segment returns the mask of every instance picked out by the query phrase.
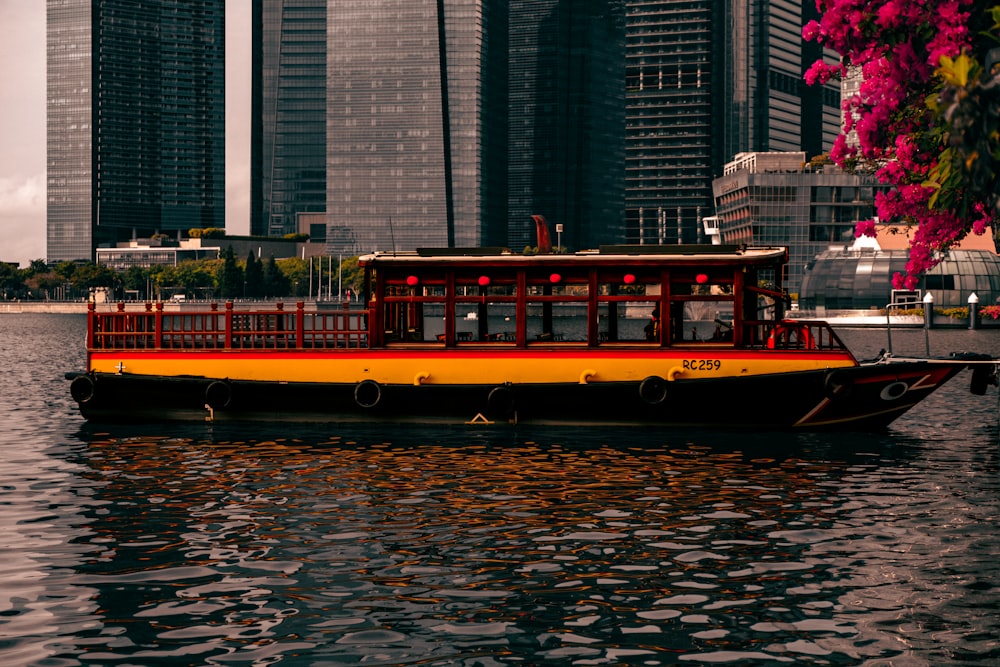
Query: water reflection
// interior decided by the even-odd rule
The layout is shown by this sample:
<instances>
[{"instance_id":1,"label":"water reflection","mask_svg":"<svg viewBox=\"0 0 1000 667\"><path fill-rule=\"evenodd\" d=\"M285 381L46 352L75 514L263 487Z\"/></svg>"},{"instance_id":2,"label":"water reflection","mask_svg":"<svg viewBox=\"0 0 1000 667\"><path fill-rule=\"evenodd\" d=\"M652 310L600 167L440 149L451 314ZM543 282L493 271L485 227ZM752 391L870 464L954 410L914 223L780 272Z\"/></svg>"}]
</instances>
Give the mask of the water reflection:
<instances>
[{"instance_id":1,"label":"water reflection","mask_svg":"<svg viewBox=\"0 0 1000 667\"><path fill-rule=\"evenodd\" d=\"M0 321L0 359L8 370L8 394L0 406L6 444L0 467L0 521L4 537L0 590L0 661L5 665L326 665L697 664L928 665L1000 663L998 588L1000 485L996 396L969 397L967 376L960 376L880 435L506 428L394 429L382 425L299 429L285 425L147 425L109 430L81 422L61 373L81 367L82 318L20 317ZM1000 353L997 332L932 332L933 352L970 349ZM860 357L874 354L885 342L847 332Z\"/></svg>"},{"instance_id":2,"label":"water reflection","mask_svg":"<svg viewBox=\"0 0 1000 667\"><path fill-rule=\"evenodd\" d=\"M997 627L963 607L962 595L946 584L950 598L921 599L942 573L932 571L959 519L939 516L932 494L918 488L921 442L895 436L861 436L849 453L824 435L673 433L637 429L613 433L568 429L531 431L401 430L302 431L264 440L258 431L207 428L153 436L97 431L80 433L88 445L74 452L96 499L84 511L92 527L77 537L85 556L76 566L75 584L93 592L101 622L73 630L73 654L84 664L127 660L144 664L169 657L171 664L535 664L674 664L682 660L855 664L863 658L912 655L914 636L934 651L954 650L954 643L922 631L930 619L961 616L963 626L952 630L973 653ZM978 604L988 604L993 587L975 578L977 563L962 566ZM997 542L984 532L981 557Z\"/></svg>"}]
</instances>

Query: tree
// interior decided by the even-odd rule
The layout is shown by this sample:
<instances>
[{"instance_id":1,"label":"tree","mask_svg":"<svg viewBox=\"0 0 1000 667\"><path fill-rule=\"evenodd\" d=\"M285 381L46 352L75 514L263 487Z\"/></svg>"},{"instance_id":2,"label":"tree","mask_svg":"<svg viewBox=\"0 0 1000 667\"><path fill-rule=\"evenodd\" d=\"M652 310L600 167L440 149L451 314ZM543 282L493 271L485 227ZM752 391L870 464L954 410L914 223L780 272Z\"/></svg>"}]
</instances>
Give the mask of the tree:
<instances>
[{"instance_id":1,"label":"tree","mask_svg":"<svg viewBox=\"0 0 1000 667\"><path fill-rule=\"evenodd\" d=\"M203 296L214 288L216 269L214 260L185 260L172 267L167 267L168 271L161 275L165 277L169 275L170 284L182 287L185 294L193 296Z\"/></svg>"},{"instance_id":2,"label":"tree","mask_svg":"<svg viewBox=\"0 0 1000 667\"><path fill-rule=\"evenodd\" d=\"M226 299L237 298L243 295L243 272L237 263L233 249L230 244L222 253L222 257L223 261L218 271L217 277L219 292L222 298Z\"/></svg>"},{"instance_id":3,"label":"tree","mask_svg":"<svg viewBox=\"0 0 1000 667\"><path fill-rule=\"evenodd\" d=\"M24 291L24 273L15 266L5 262L0 262L0 299L6 300L20 296Z\"/></svg>"},{"instance_id":4,"label":"tree","mask_svg":"<svg viewBox=\"0 0 1000 667\"><path fill-rule=\"evenodd\" d=\"M86 292L92 288L103 287L111 287L115 285L117 281L117 276L116 272L105 266L92 263L85 263L76 267L69 279L73 288L79 291Z\"/></svg>"},{"instance_id":5,"label":"tree","mask_svg":"<svg viewBox=\"0 0 1000 667\"><path fill-rule=\"evenodd\" d=\"M148 269L138 266L129 266L122 275L122 285L125 290L138 292L145 299L151 299L152 295L147 293L147 289L149 284L150 272Z\"/></svg>"},{"instance_id":6,"label":"tree","mask_svg":"<svg viewBox=\"0 0 1000 667\"><path fill-rule=\"evenodd\" d=\"M252 250L248 255L246 262L244 271L245 285L245 296L249 298L262 298L264 295L264 275L261 263L256 258Z\"/></svg>"},{"instance_id":7,"label":"tree","mask_svg":"<svg viewBox=\"0 0 1000 667\"><path fill-rule=\"evenodd\" d=\"M304 297L309 296L309 292L310 282L309 278L310 264L308 261L294 257L277 260L278 267L288 280L291 286L291 294L297 297Z\"/></svg>"},{"instance_id":8,"label":"tree","mask_svg":"<svg viewBox=\"0 0 1000 667\"><path fill-rule=\"evenodd\" d=\"M340 264L340 279L343 289L350 289L353 294L360 294L364 286L364 269L358 264L358 257L343 258Z\"/></svg>"},{"instance_id":9,"label":"tree","mask_svg":"<svg viewBox=\"0 0 1000 667\"><path fill-rule=\"evenodd\" d=\"M991 225L996 233L1000 184L996 163L1000 160L1000 136L997 132L1000 103L1000 69L988 62L990 48L998 44L1000 8L977 0L924 0L916 3L899 0L816 0L822 20L807 23L802 36L840 53L840 63L815 62L805 75L808 84L860 73L862 80L859 91L844 102L845 125L830 154L834 162L849 171L874 171L880 182L893 187L876 195L876 213L881 221L916 225L906 274L893 277L895 286L915 288L921 275L939 261L942 253L970 233L981 234ZM874 219L859 223L857 234L874 235ZM856 143L847 142L850 134L856 134Z\"/></svg>"},{"instance_id":10,"label":"tree","mask_svg":"<svg viewBox=\"0 0 1000 667\"><path fill-rule=\"evenodd\" d=\"M271 298L284 297L289 295L291 291L290 282L278 266L272 254L265 262L263 279L264 285L264 296Z\"/></svg>"},{"instance_id":11,"label":"tree","mask_svg":"<svg viewBox=\"0 0 1000 667\"><path fill-rule=\"evenodd\" d=\"M59 277L68 282L72 280L73 276L77 269L77 265L73 262L69 261L62 261L56 265L53 271Z\"/></svg>"}]
</instances>

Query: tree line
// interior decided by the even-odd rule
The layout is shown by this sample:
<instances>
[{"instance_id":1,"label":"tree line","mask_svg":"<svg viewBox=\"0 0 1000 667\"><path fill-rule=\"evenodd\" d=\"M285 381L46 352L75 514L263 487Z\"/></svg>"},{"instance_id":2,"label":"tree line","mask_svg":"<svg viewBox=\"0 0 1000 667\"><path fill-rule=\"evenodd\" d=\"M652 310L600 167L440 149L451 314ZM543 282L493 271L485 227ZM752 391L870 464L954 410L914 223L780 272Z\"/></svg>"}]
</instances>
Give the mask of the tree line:
<instances>
[{"instance_id":1,"label":"tree line","mask_svg":"<svg viewBox=\"0 0 1000 667\"><path fill-rule=\"evenodd\" d=\"M363 272L358 265L357 256L340 260L321 257L310 260L293 257L276 259L272 256L262 260L250 253L240 261L231 247L227 247L218 259L185 260L174 265L134 266L120 272L96 263L62 262L50 267L41 259L33 260L25 270L4 262L0 264L0 297L4 300L87 300L97 291L103 291L110 300L135 300L158 301L181 295L191 299L267 299L324 297L331 298L330 291L349 290L352 296L358 294L363 285Z\"/></svg>"}]
</instances>

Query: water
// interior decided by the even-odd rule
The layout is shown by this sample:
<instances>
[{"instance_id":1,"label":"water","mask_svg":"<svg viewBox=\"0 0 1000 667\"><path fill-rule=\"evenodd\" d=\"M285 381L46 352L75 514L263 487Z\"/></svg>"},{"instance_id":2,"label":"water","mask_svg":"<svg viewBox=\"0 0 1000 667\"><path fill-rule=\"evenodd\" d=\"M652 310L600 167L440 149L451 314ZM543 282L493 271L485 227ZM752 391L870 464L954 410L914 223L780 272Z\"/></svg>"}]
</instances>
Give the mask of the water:
<instances>
[{"instance_id":1,"label":"water","mask_svg":"<svg viewBox=\"0 0 1000 667\"><path fill-rule=\"evenodd\" d=\"M970 395L966 371L882 435L847 435L584 429L325 427L183 425L103 428L79 420L62 373L83 368L83 316L3 315L0 319L0 353L5 389L0 407L4 452L0 465L0 664L5 665L698 665L1000 665L1000 494L996 389L983 398ZM934 331L931 351L974 350L1000 354L1000 331ZM860 356L873 356L885 343L884 332L840 331ZM906 330L893 337L896 352L922 352L924 332Z\"/></svg>"}]
</instances>

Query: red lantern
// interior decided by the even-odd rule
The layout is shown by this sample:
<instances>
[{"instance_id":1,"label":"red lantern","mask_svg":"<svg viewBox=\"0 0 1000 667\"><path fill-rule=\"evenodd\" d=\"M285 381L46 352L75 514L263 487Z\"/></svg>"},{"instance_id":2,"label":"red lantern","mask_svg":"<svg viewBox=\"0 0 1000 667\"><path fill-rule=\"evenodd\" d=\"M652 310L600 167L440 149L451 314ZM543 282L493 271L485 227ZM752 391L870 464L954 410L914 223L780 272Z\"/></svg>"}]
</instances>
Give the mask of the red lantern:
<instances>
[{"instance_id":1,"label":"red lantern","mask_svg":"<svg viewBox=\"0 0 1000 667\"><path fill-rule=\"evenodd\" d=\"M554 284L557 283L561 282L561 275L557 273L552 273L550 276L550 282Z\"/></svg>"},{"instance_id":2,"label":"red lantern","mask_svg":"<svg viewBox=\"0 0 1000 667\"><path fill-rule=\"evenodd\" d=\"M623 284L630 285L635 283L636 278L634 274L625 274L623 278Z\"/></svg>"},{"instance_id":3,"label":"red lantern","mask_svg":"<svg viewBox=\"0 0 1000 667\"><path fill-rule=\"evenodd\" d=\"M707 283L709 278L708 278L707 274L697 274L695 279L698 284L703 284Z\"/></svg>"},{"instance_id":4,"label":"red lantern","mask_svg":"<svg viewBox=\"0 0 1000 667\"><path fill-rule=\"evenodd\" d=\"M483 275L478 278L478 284L483 287L487 286L491 283L489 276Z\"/></svg>"},{"instance_id":5,"label":"red lantern","mask_svg":"<svg viewBox=\"0 0 1000 667\"><path fill-rule=\"evenodd\" d=\"M417 285L419 281L418 277L413 275L411 275L407 277L406 281L407 285L412 287Z\"/></svg>"}]
</instances>

